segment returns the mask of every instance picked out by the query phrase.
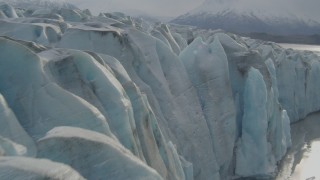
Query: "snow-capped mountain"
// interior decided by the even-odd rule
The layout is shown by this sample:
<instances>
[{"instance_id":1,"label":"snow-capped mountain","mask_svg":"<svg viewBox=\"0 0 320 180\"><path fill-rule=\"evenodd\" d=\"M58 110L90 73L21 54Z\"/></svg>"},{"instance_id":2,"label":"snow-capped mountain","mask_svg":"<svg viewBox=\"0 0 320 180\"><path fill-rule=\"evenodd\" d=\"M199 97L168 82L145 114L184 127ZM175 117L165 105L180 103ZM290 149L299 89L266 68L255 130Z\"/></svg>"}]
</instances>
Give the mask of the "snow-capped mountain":
<instances>
[{"instance_id":1,"label":"snow-capped mountain","mask_svg":"<svg viewBox=\"0 0 320 180\"><path fill-rule=\"evenodd\" d=\"M302 12L293 6L282 1L274 3L248 0L235 0L223 1L207 0L199 7L186 14L180 16L173 20L174 23L189 25L194 25L202 28L223 29L230 32L241 33L266 33L280 35L296 35L298 34L303 35L318 34L320 31L320 22L317 18Z\"/></svg>"}]
</instances>

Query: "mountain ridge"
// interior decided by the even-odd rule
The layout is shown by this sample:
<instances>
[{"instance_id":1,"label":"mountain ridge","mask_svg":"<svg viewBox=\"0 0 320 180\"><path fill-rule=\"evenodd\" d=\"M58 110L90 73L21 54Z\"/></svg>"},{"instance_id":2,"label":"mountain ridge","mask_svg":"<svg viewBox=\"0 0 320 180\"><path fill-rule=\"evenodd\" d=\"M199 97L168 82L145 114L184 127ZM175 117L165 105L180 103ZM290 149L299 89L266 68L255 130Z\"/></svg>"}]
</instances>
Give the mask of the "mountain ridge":
<instances>
[{"instance_id":1,"label":"mountain ridge","mask_svg":"<svg viewBox=\"0 0 320 180\"><path fill-rule=\"evenodd\" d=\"M314 17L300 13L289 7L282 9L278 7L274 7L262 4L252 4L246 8L245 6L247 1L244 0L240 1L231 1L223 2L209 1L207 0L199 7L185 14L178 17L172 21L173 23L197 26L201 28L212 29L223 29L230 32L237 33L267 33L277 35L307 35L318 34L320 31L320 21ZM244 1L244 5L240 4Z\"/></svg>"}]
</instances>

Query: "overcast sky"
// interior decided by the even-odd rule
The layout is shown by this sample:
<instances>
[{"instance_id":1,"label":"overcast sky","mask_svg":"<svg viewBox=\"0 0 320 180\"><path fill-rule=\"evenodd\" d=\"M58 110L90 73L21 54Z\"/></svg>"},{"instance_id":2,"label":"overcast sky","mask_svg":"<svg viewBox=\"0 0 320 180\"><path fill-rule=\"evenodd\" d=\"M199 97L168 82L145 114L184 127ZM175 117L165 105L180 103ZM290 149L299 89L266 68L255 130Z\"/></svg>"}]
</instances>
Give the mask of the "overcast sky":
<instances>
[{"instance_id":1,"label":"overcast sky","mask_svg":"<svg viewBox=\"0 0 320 180\"><path fill-rule=\"evenodd\" d=\"M139 11L158 16L174 17L185 13L200 6L205 0L64 0L70 2L76 5L82 9L87 8L96 13L100 12L113 11L125 11L132 10ZM269 6L273 9L272 7L276 7L276 9L281 9L282 7L291 9L298 14L307 14L315 17L320 20L320 0L208 0L206 1L219 2L233 2L241 6Z\"/></svg>"}]
</instances>

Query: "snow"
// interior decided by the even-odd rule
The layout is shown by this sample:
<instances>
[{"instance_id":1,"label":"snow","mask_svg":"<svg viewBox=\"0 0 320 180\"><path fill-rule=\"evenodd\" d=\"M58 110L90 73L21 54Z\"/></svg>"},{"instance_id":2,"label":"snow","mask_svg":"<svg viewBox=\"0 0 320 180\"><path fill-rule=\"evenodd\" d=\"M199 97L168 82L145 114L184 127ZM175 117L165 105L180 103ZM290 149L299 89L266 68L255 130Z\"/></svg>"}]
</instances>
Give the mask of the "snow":
<instances>
[{"instance_id":1,"label":"snow","mask_svg":"<svg viewBox=\"0 0 320 180\"><path fill-rule=\"evenodd\" d=\"M64 163L69 165L81 173L86 179L113 179L117 180L134 179L149 179L162 180L161 176L152 169L146 165L116 141L102 134L84 129L72 127L57 127L46 133L48 134L38 141L38 157L45 158Z\"/></svg>"},{"instance_id":2,"label":"snow","mask_svg":"<svg viewBox=\"0 0 320 180\"><path fill-rule=\"evenodd\" d=\"M38 159L22 157L0 157L0 179L13 179L17 180L30 179L58 179L65 180L69 179L78 180L84 180L84 178L76 171L69 166L60 163L54 162L44 159Z\"/></svg>"}]
</instances>

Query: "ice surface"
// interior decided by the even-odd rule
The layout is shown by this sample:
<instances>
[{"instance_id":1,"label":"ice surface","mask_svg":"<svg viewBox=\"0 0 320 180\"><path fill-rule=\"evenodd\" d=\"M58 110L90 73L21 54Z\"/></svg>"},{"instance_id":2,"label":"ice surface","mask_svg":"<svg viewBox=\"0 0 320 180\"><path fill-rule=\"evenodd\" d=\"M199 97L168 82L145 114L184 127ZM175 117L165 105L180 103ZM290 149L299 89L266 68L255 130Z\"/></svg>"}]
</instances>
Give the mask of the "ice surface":
<instances>
[{"instance_id":1,"label":"ice surface","mask_svg":"<svg viewBox=\"0 0 320 180\"><path fill-rule=\"evenodd\" d=\"M60 15L49 9L39 9L37 10L36 10L30 15L31 17L42 18L54 19L60 21L64 21L64 18Z\"/></svg>"},{"instance_id":2,"label":"ice surface","mask_svg":"<svg viewBox=\"0 0 320 180\"><path fill-rule=\"evenodd\" d=\"M227 53L230 77L232 89L237 111L237 135L240 140L238 140L238 146L242 146L240 150L237 147L237 151L243 151L236 155L237 161L235 166L237 175L244 176L274 176L275 170L275 163L281 160L291 143L286 140L290 138L290 133L288 133L290 127L288 122L284 115L285 113L278 101L278 93L276 73L275 67L272 60L264 60L262 55L256 51L253 51L247 48L246 42L240 40L235 42L236 36L234 39L222 34L217 34L216 36L220 41ZM245 101L248 96L245 92L247 86L247 78L250 68L256 68L263 79L256 81L263 81L266 93L266 103L263 108L261 105L261 110L266 113L264 119L254 119L257 121L249 123L250 124L257 123L256 126L251 128L257 129L261 128L266 130L264 131L259 131L258 134L265 139L266 148L268 148L266 154L260 153L262 154L256 153L256 159L259 159L265 162L265 167L262 167L261 172L256 172L250 168L246 169L241 162L243 159L248 160L251 158L247 157L240 157L245 153L251 154L250 149L253 149L251 143L241 143L241 139L246 137L249 133L244 133L247 127L245 116L245 111L249 111L246 113L255 113L256 110L250 109L246 110ZM263 124L268 124L267 129ZM255 84L251 86L259 86ZM266 156L269 158L266 161Z\"/></svg>"},{"instance_id":3,"label":"ice surface","mask_svg":"<svg viewBox=\"0 0 320 180\"><path fill-rule=\"evenodd\" d=\"M21 23L11 22L3 20L0 20L0 35L5 36L9 36L9 37L21 40L31 41L39 43L44 45L48 45L57 42L59 38L60 40L60 35L61 31L59 27L50 24L38 23Z\"/></svg>"},{"instance_id":4,"label":"ice surface","mask_svg":"<svg viewBox=\"0 0 320 180\"><path fill-rule=\"evenodd\" d=\"M182 52L182 50L183 50L188 46L187 42L188 41L181 36L183 35L173 32L172 35L176 42L179 46Z\"/></svg>"},{"instance_id":5,"label":"ice surface","mask_svg":"<svg viewBox=\"0 0 320 180\"><path fill-rule=\"evenodd\" d=\"M194 174L200 178L205 179L206 173L213 177L218 175L211 170L215 168L214 157L208 128L205 120L203 116L199 100L195 90L190 81L182 63L178 57L162 42L135 29L131 28L124 32L114 29L96 29L87 27L86 29L71 29L63 36L61 42L57 45L60 47L94 51L100 53L111 55L117 58L122 64L127 71L129 75L142 91L147 94L151 107L157 118L159 124L166 137L171 139L177 146L178 151L190 161L196 164ZM94 43L82 43L82 41L89 41ZM203 152L201 153L192 153L194 152Z\"/></svg>"},{"instance_id":6,"label":"ice surface","mask_svg":"<svg viewBox=\"0 0 320 180\"><path fill-rule=\"evenodd\" d=\"M124 68L117 59L110 56L104 55L100 55L105 63L109 65L112 69L115 75L126 91L130 99L133 106L135 122L136 123L137 131L140 141L144 156L146 160L149 165L157 170L163 176L163 174L169 173L169 178L175 176L176 179L183 179L182 166L178 159L173 158L177 153L173 145L168 146L170 143L167 145L159 127L156 117L152 110L146 97L139 89L131 79Z\"/></svg>"},{"instance_id":7,"label":"ice surface","mask_svg":"<svg viewBox=\"0 0 320 180\"><path fill-rule=\"evenodd\" d=\"M1 14L2 14L7 18L18 18L18 14L17 16L15 9L11 6L5 3L0 3L0 10Z\"/></svg>"},{"instance_id":8,"label":"ice surface","mask_svg":"<svg viewBox=\"0 0 320 180\"><path fill-rule=\"evenodd\" d=\"M0 19L3 19L7 18L5 14L1 11L0 12Z\"/></svg>"},{"instance_id":9,"label":"ice surface","mask_svg":"<svg viewBox=\"0 0 320 180\"><path fill-rule=\"evenodd\" d=\"M69 165L75 169L88 179L106 179L123 180L127 179L146 180L150 179L161 180L161 176L154 170L146 165L129 151L116 141L102 134L84 129L71 127L56 127L47 133L47 135L38 141L38 157L52 159L50 160L61 162Z\"/></svg>"},{"instance_id":10,"label":"ice surface","mask_svg":"<svg viewBox=\"0 0 320 180\"><path fill-rule=\"evenodd\" d=\"M271 90L268 96L268 100L269 124L269 137L272 148L276 161L280 161L286 153L289 146L290 148L291 144L290 125L290 120L287 114L286 110L283 110L278 101L279 94L277 86L276 71L273 61L270 59L264 62L266 63L268 69L272 80L272 85Z\"/></svg>"},{"instance_id":11,"label":"ice surface","mask_svg":"<svg viewBox=\"0 0 320 180\"><path fill-rule=\"evenodd\" d=\"M84 176L93 179L107 175L122 178L153 178L173 180L194 179L229 179L239 177L273 177L277 166L291 144L290 129L290 120L295 121L310 113L320 109L320 81L318 77L320 69L319 58L315 53L286 50L273 43L254 40L217 30L204 30L193 27L153 23L127 16L122 13L103 13L97 17L75 8L54 8L42 9L14 9L21 18L8 18L4 12L0 13L3 18L0 22L0 35L10 36L0 38L0 122L5 125L0 127L0 151L2 155L35 156L37 150L33 143L34 140L38 141L39 157L45 157L71 165Z\"/></svg>"},{"instance_id":12,"label":"ice surface","mask_svg":"<svg viewBox=\"0 0 320 180\"><path fill-rule=\"evenodd\" d=\"M72 94L64 90L56 84L49 81L43 71L43 61L34 53L23 45L8 39L0 38L0 45L1 49L0 58L0 78L1 82L0 86L0 90L21 124L30 135L35 139L42 137L46 132L56 126L66 125L75 126L91 129L112 136L105 118L95 107L79 97Z\"/></svg>"},{"instance_id":13,"label":"ice surface","mask_svg":"<svg viewBox=\"0 0 320 180\"><path fill-rule=\"evenodd\" d=\"M251 176L256 176L263 175L274 172L276 167L274 158L271 153L271 147L267 140L268 122L267 111L267 91L266 86L264 82L263 77L257 69L251 68L248 73L248 76L246 80L244 92L244 113L242 121L242 134L241 138L238 142L237 148L236 173L238 175L246 177Z\"/></svg>"},{"instance_id":14,"label":"ice surface","mask_svg":"<svg viewBox=\"0 0 320 180\"><path fill-rule=\"evenodd\" d=\"M118 138L122 144L138 156L142 154L138 137L132 132L136 132L135 124L130 100L122 86L114 76L112 72L98 63L93 57L86 53L78 51L51 51L45 51L40 54L45 57L51 54L51 57L47 57L48 62L47 67L49 72L58 83L61 86L65 89L84 99L90 103L95 105L106 118L112 132Z\"/></svg>"},{"instance_id":15,"label":"ice surface","mask_svg":"<svg viewBox=\"0 0 320 180\"><path fill-rule=\"evenodd\" d=\"M74 9L71 9L63 8L59 10L58 11L57 13L61 15L64 19L64 20L69 21L76 22L80 22L84 21L88 18L87 15L78 10Z\"/></svg>"},{"instance_id":16,"label":"ice surface","mask_svg":"<svg viewBox=\"0 0 320 180\"><path fill-rule=\"evenodd\" d=\"M319 85L319 81L314 78L318 74L319 68L319 56L312 52L308 51L295 51L291 49L285 50L280 47L280 46L273 43L266 43L262 41L254 41L249 43L248 40L246 40L253 50L258 50L262 52L264 57L270 58L274 61L276 73L278 92L279 90L279 101L282 106L287 112L291 122L297 121L306 117L309 113L317 111L320 108L320 104L318 100L318 95L319 91L314 91Z\"/></svg>"},{"instance_id":17,"label":"ice surface","mask_svg":"<svg viewBox=\"0 0 320 180\"><path fill-rule=\"evenodd\" d=\"M85 99L89 102L94 105L106 116L111 127L111 130L124 146L131 150L135 155L139 156L141 160L145 160L150 166L158 170L164 178L168 176L174 179L182 179L179 174L182 170L179 162L175 162L173 158L173 148L169 149L165 141L157 124L156 118L150 108L148 102L144 96L131 80L123 66L115 58L105 55L100 55L93 53L83 53L79 51L62 50L41 51L40 56L46 58L49 62L46 68L56 81L63 87L69 91Z\"/></svg>"},{"instance_id":18,"label":"ice surface","mask_svg":"<svg viewBox=\"0 0 320 180\"><path fill-rule=\"evenodd\" d=\"M6 138L4 138L0 136L0 156L21 156L26 155L27 151L27 148L19 144L17 144Z\"/></svg>"},{"instance_id":19,"label":"ice surface","mask_svg":"<svg viewBox=\"0 0 320 180\"><path fill-rule=\"evenodd\" d=\"M313 78L319 71L319 60L307 57L303 57L299 54L291 53L287 55L284 52L278 56L279 66L277 69L277 73L279 92L279 101L287 111L291 121L296 121L303 118L311 112L313 112L320 107L318 100L317 92L310 91L309 87L315 90L318 85L319 87L319 81ZM311 84L311 79L314 79Z\"/></svg>"},{"instance_id":20,"label":"ice surface","mask_svg":"<svg viewBox=\"0 0 320 180\"><path fill-rule=\"evenodd\" d=\"M0 179L12 179L16 180L35 179L51 179L68 180L72 179L73 180L84 180L84 178L76 171L69 166L61 163L54 162L44 159L38 159L22 157L0 157Z\"/></svg>"},{"instance_id":21,"label":"ice surface","mask_svg":"<svg viewBox=\"0 0 320 180\"><path fill-rule=\"evenodd\" d=\"M212 141L213 147L219 168L218 169L224 176L228 173L228 169L231 163L235 139L236 139L236 124L234 102L229 78L228 61L223 48L217 39L211 44L209 45L202 42L201 38L197 38L180 54L180 58L183 62L187 70L190 79L197 91L198 96L200 99L201 106L209 128Z\"/></svg>"},{"instance_id":22,"label":"ice surface","mask_svg":"<svg viewBox=\"0 0 320 180\"><path fill-rule=\"evenodd\" d=\"M175 40L171 33L171 31L170 31L168 26L164 24L160 24L162 25L158 25L160 26L155 28L156 29L165 37L169 44L169 45L175 54L179 55L181 50L179 46Z\"/></svg>"},{"instance_id":23,"label":"ice surface","mask_svg":"<svg viewBox=\"0 0 320 180\"><path fill-rule=\"evenodd\" d=\"M17 143L22 145L18 145L19 146L23 145L24 147L20 148L20 147L17 148L19 149L25 149L23 150L12 150L17 152L18 153L10 152L6 152L6 154L12 154L10 153L21 155L35 156L36 154L36 148L34 142L31 138L21 126L16 117L10 108L9 108L7 103L2 95L0 93L0 125L1 123L0 130L0 136L2 137L2 141L6 143L12 144L11 146L15 149L16 145L15 144ZM25 151L26 152L21 152L21 151ZM12 141L14 142L9 142Z\"/></svg>"},{"instance_id":24,"label":"ice surface","mask_svg":"<svg viewBox=\"0 0 320 180\"><path fill-rule=\"evenodd\" d=\"M180 161L182 165L184 171L185 177L186 180L192 180L194 179L193 170L193 164L187 161L181 156L180 157Z\"/></svg>"}]
</instances>

